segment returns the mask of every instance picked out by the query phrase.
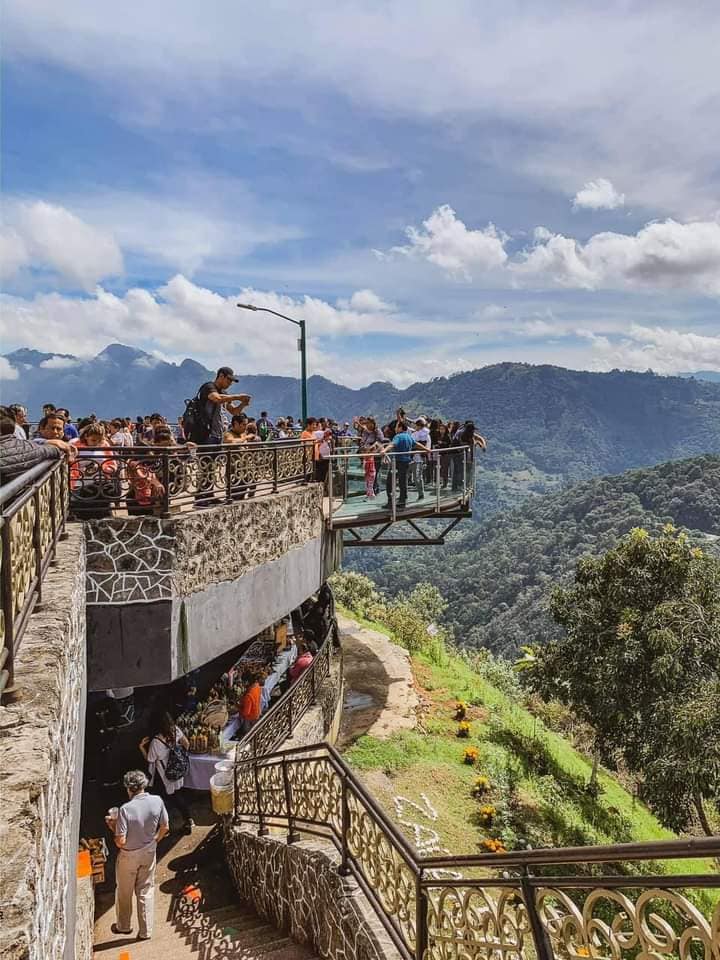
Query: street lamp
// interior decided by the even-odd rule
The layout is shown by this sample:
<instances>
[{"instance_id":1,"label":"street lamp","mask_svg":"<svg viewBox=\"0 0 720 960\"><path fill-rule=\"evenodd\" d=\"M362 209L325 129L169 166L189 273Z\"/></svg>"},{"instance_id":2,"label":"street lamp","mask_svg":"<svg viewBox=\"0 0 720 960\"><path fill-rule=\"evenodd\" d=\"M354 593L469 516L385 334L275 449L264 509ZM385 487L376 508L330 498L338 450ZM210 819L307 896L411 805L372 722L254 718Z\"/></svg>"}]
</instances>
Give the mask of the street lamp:
<instances>
[{"instance_id":1,"label":"street lamp","mask_svg":"<svg viewBox=\"0 0 720 960\"><path fill-rule=\"evenodd\" d=\"M298 347L301 354L301 398L302 420L304 426L308 414L307 407L307 366L306 343L306 325L304 320L296 320L273 310L269 308L260 307L252 304L245 304L239 303L235 305L239 308L258 312L266 312L286 320L296 325L300 328L300 335L298 343Z\"/></svg>"}]
</instances>

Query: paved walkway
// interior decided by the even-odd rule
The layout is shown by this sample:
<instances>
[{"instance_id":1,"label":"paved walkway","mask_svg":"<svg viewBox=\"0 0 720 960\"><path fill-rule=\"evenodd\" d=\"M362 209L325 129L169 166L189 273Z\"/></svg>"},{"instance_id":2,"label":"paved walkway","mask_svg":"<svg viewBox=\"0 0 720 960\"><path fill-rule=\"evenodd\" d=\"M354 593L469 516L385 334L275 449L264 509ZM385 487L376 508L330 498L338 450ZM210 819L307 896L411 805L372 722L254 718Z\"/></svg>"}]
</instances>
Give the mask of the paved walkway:
<instances>
[{"instance_id":1,"label":"paved walkway","mask_svg":"<svg viewBox=\"0 0 720 960\"><path fill-rule=\"evenodd\" d=\"M354 620L340 616L338 622L342 637L345 695L338 747L342 750L363 734L384 738L399 730L416 728L418 699L415 690L408 651L392 642L386 635L360 625Z\"/></svg>"},{"instance_id":2,"label":"paved walkway","mask_svg":"<svg viewBox=\"0 0 720 960\"><path fill-rule=\"evenodd\" d=\"M94 958L101 960L235 960L313 960L313 953L258 916L251 907L239 902L225 864L221 835L203 794L196 794L200 798L193 806L193 813L200 822L190 836L173 834L160 845L155 894L155 928L152 940L139 942L135 935L126 937L113 935L110 928L114 920L113 891L99 894L96 910Z\"/></svg>"}]
</instances>

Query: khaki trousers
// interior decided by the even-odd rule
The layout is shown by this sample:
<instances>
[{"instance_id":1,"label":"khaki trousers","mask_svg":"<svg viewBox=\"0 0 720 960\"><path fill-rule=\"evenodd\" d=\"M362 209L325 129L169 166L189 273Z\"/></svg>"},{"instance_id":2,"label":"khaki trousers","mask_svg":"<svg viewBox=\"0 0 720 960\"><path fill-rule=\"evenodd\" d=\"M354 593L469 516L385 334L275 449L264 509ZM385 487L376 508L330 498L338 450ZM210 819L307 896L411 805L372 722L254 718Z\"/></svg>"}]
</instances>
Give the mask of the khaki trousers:
<instances>
[{"instance_id":1,"label":"khaki trousers","mask_svg":"<svg viewBox=\"0 0 720 960\"><path fill-rule=\"evenodd\" d=\"M120 931L131 931L132 924L133 892L137 898L137 905L139 932L139 937L148 937L152 936L154 913L154 888L156 861L156 845L154 842L138 850L129 851L124 849L119 851L116 862L116 923Z\"/></svg>"}]
</instances>

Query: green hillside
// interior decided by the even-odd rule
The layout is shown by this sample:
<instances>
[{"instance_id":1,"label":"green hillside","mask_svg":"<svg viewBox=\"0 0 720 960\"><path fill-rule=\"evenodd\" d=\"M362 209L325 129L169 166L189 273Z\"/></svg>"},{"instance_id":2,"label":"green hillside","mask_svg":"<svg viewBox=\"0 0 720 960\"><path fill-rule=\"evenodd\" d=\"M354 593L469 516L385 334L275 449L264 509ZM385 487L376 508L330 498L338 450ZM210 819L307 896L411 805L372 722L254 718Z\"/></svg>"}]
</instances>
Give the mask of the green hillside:
<instances>
[{"instance_id":1,"label":"green hillside","mask_svg":"<svg viewBox=\"0 0 720 960\"><path fill-rule=\"evenodd\" d=\"M412 659L413 674L423 706L418 730L399 732L384 740L364 735L346 751L346 759L358 772L391 818L398 820L395 797L402 797L422 808L409 808L409 819L419 825L423 837L436 830L441 846L454 855L485 853L491 841L500 841L505 849L596 844L674 839L647 807L606 770L599 769L599 792L588 788L592 766L591 760L524 706L521 691L505 692L454 654L431 657L417 652ZM459 739L455 711L458 700L466 703L469 738ZM666 864L667 872L711 871L710 862ZM471 766L463 761L466 748L476 748L478 758ZM472 795L479 776L488 781L479 795ZM436 817L422 815L426 800ZM388 632L382 624L372 623L373 628ZM492 808L490 818L483 814L483 807Z\"/></svg>"},{"instance_id":2,"label":"green hillside","mask_svg":"<svg viewBox=\"0 0 720 960\"><path fill-rule=\"evenodd\" d=\"M391 594L410 590L420 580L434 584L449 603L442 622L452 627L459 646L484 647L512 657L523 644L543 643L554 629L544 609L548 589L571 572L580 556L600 554L636 525L657 532L667 521L689 529L712 550L720 533L720 456L704 456L577 483L556 493L532 498L510 513L500 514L480 524L466 524L450 544L415 552L399 549L353 552L346 558L346 567L367 573L379 587Z\"/></svg>"}]
</instances>

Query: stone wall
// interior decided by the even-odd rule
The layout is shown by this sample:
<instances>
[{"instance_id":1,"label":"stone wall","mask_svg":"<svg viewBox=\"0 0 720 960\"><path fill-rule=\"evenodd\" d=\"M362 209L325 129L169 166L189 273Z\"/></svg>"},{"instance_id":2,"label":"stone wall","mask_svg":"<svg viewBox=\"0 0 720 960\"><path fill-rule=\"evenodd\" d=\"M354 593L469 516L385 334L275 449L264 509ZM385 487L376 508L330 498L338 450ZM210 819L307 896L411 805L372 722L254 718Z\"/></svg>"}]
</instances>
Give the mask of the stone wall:
<instances>
[{"instance_id":1,"label":"stone wall","mask_svg":"<svg viewBox=\"0 0 720 960\"><path fill-rule=\"evenodd\" d=\"M280 558L287 552L321 536L323 526L322 489L318 483L280 491L276 494L232 503L199 511L188 511L166 519L152 517L110 518L86 522L87 554L87 603L94 604L146 603L191 594L217 583L243 577L253 568Z\"/></svg>"},{"instance_id":2,"label":"stone wall","mask_svg":"<svg viewBox=\"0 0 720 960\"><path fill-rule=\"evenodd\" d=\"M16 660L15 680L21 694L18 701L0 709L0 781L2 788L0 815L0 957L39 960L70 960L74 956L76 879L75 870L78 841L85 706L85 557L83 533L79 525L70 525L68 539L58 543L56 565L50 567L43 584L43 604L31 617Z\"/></svg>"},{"instance_id":3,"label":"stone wall","mask_svg":"<svg viewBox=\"0 0 720 960\"><path fill-rule=\"evenodd\" d=\"M259 913L299 942L310 945L325 960L396 960L400 955L355 882L338 874L339 858L330 844L311 840L287 844L285 838L271 835L259 837L248 827L234 827L227 825L225 841L227 860L240 896L251 903Z\"/></svg>"},{"instance_id":4,"label":"stone wall","mask_svg":"<svg viewBox=\"0 0 720 960\"><path fill-rule=\"evenodd\" d=\"M95 907L94 885L91 875L77 879L76 904L76 923L73 960L92 960L94 955L93 948L93 938Z\"/></svg>"}]
</instances>

